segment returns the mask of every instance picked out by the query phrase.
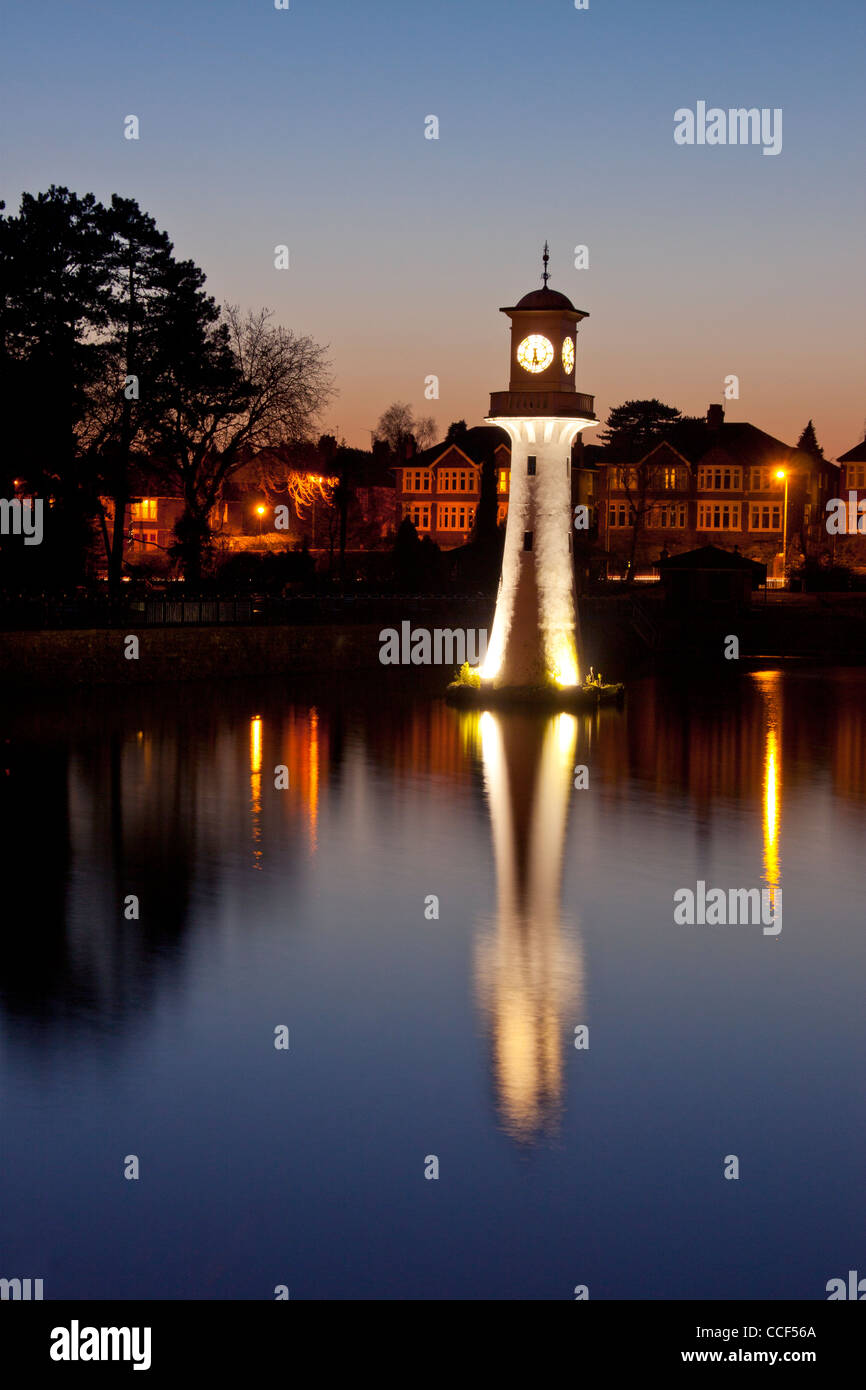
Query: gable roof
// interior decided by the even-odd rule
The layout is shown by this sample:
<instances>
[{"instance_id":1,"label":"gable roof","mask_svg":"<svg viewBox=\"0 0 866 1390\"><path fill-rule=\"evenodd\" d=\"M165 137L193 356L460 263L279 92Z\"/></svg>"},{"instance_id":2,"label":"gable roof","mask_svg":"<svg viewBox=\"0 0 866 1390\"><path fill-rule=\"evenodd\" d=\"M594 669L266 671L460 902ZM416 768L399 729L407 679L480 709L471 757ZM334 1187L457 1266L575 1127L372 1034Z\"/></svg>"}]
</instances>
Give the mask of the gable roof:
<instances>
[{"instance_id":1,"label":"gable roof","mask_svg":"<svg viewBox=\"0 0 866 1390\"><path fill-rule=\"evenodd\" d=\"M767 466L790 461L799 452L794 446L786 444L748 422L724 423L713 429L705 421L686 419L674 424L664 431L659 440L642 458L632 462L632 467L642 464L663 445L667 445L682 459L694 467L709 459L710 455L720 456L739 466ZM613 463L626 463L614 454L605 450L605 461ZM811 461L811 456L799 455L802 459Z\"/></svg>"},{"instance_id":2,"label":"gable roof","mask_svg":"<svg viewBox=\"0 0 866 1390\"><path fill-rule=\"evenodd\" d=\"M711 432L702 458L718 450L735 462L745 466L770 466L783 460L789 461L798 451L794 446L788 445L747 422L724 423L718 430Z\"/></svg>"},{"instance_id":3,"label":"gable roof","mask_svg":"<svg viewBox=\"0 0 866 1390\"><path fill-rule=\"evenodd\" d=\"M866 462L866 438L862 441L837 459L840 464L859 462Z\"/></svg>"},{"instance_id":4,"label":"gable roof","mask_svg":"<svg viewBox=\"0 0 866 1390\"><path fill-rule=\"evenodd\" d=\"M440 443L400 463L400 467L429 467L435 465L450 449L456 449L472 464L480 465L503 444L510 451L510 445L507 433L499 426L477 426L449 441Z\"/></svg>"},{"instance_id":5,"label":"gable roof","mask_svg":"<svg viewBox=\"0 0 866 1390\"><path fill-rule=\"evenodd\" d=\"M663 439L653 447L641 462L646 462L653 458L654 455L663 451L674 456L678 460L688 467L690 460L673 445L670 441Z\"/></svg>"},{"instance_id":6,"label":"gable roof","mask_svg":"<svg viewBox=\"0 0 866 1390\"><path fill-rule=\"evenodd\" d=\"M658 562L661 569L707 570L758 570L765 571L765 566L742 555L711 545L707 545Z\"/></svg>"}]
</instances>

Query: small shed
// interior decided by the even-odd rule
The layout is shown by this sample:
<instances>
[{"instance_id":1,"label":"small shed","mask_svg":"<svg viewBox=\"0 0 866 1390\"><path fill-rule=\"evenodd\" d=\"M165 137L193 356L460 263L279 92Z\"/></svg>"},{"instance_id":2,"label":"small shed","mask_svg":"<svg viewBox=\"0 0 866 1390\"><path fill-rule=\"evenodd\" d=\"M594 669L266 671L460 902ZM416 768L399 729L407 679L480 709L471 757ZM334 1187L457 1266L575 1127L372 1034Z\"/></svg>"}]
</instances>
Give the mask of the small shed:
<instances>
[{"instance_id":1,"label":"small shed","mask_svg":"<svg viewBox=\"0 0 866 1390\"><path fill-rule=\"evenodd\" d=\"M766 584L766 566L741 555L738 550L732 552L712 545L708 545L659 561L661 584L667 600L675 605L698 604L750 604L752 591Z\"/></svg>"}]
</instances>

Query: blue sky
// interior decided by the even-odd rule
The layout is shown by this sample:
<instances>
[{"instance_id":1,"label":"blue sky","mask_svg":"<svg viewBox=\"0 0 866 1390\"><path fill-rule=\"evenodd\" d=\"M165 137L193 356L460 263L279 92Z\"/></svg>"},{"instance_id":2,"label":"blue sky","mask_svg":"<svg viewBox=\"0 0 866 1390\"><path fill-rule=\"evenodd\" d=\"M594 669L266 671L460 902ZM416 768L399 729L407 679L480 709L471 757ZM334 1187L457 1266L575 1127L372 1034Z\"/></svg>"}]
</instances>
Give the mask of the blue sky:
<instances>
[{"instance_id":1,"label":"blue sky","mask_svg":"<svg viewBox=\"0 0 866 1390\"><path fill-rule=\"evenodd\" d=\"M695 414L720 397L726 374L740 377L740 400L728 402L728 418L748 419L791 442L811 414L828 453L837 454L862 437L866 398L863 388L863 147L862 76L866 7L849 0L822 6L798 0L724 4L591 0L588 11L575 11L572 0L439 0L438 4L296 0L283 12L269 0L67 4L51 1L6 12L3 24L0 100L4 152L0 189L8 207L55 181L81 191L134 196L205 273L218 300L273 307L281 322L331 345L340 394L325 422L360 444L390 401L404 398L445 427L453 418L483 419L489 391L507 384L508 335L498 310L538 282L541 243L551 240L553 284L591 314L579 336L577 385L596 394L599 412L628 397L656 395ZM678 147L673 140L675 109L708 105L783 108L783 153L767 158L758 147ZM273 247L290 246L291 270L274 270ZM441 399L424 402L424 378L439 375ZM127 114L140 117L140 141L122 138ZM572 267L576 244L590 247L589 270ZM439 117L440 140L424 140L424 119Z\"/></svg>"}]
</instances>

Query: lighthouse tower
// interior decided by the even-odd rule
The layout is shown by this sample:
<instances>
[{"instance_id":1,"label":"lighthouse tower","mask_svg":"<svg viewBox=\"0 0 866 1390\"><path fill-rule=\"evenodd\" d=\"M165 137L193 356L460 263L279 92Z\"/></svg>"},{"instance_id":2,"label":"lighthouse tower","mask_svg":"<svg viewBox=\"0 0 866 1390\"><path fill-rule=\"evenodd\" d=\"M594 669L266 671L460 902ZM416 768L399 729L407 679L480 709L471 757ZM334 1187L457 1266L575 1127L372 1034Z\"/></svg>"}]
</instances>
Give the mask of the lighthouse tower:
<instances>
[{"instance_id":1,"label":"lighthouse tower","mask_svg":"<svg viewBox=\"0 0 866 1390\"><path fill-rule=\"evenodd\" d=\"M573 688L580 684L573 568L573 530L571 449L579 432L596 423L593 397L575 391L576 325L587 316L564 295L548 288L548 245L544 247L543 287L524 296L515 306L501 309L511 319L511 371L508 391L492 392L488 423L502 426L511 438L510 494L503 559L493 627L481 674L482 688Z\"/></svg>"}]
</instances>

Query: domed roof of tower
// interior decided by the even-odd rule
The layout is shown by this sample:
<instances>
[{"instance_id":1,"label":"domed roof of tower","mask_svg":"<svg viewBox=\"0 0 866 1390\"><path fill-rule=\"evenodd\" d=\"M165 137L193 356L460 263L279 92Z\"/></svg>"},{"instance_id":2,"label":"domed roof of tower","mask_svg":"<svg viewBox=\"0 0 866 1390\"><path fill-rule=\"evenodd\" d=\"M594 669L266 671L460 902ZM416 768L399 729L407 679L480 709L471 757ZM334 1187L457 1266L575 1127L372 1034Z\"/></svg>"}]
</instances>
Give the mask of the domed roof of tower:
<instances>
[{"instance_id":1,"label":"domed roof of tower","mask_svg":"<svg viewBox=\"0 0 866 1390\"><path fill-rule=\"evenodd\" d=\"M516 305L515 309L552 310L561 309L576 312L575 307L566 295L552 290L545 285L543 288L534 290L524 296Z\"/></svg>"}]
</instances>

